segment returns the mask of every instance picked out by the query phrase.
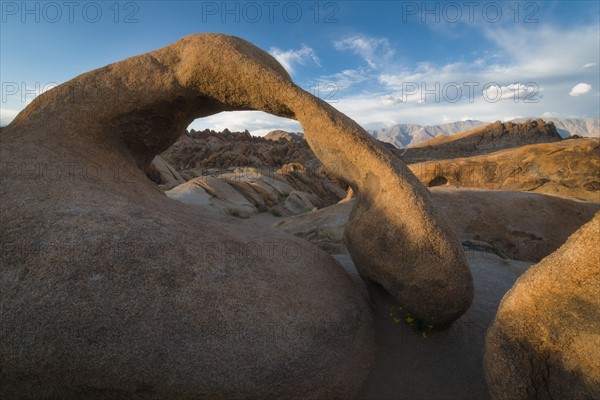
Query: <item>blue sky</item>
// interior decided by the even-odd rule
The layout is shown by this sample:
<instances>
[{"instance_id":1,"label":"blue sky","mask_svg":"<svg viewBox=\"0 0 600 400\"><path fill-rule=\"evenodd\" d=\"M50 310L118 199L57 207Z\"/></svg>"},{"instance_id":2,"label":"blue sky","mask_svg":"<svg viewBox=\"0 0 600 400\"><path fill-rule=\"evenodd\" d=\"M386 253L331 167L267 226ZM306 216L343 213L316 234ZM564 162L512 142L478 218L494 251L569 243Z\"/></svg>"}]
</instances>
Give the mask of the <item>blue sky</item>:
<instances>
[{"instance_id":1,"label":"blue sky","mask_svg":"<svg viewBox=\"0 0 600 400\"><path fill-rule=\"evenodd\" d=\"M435 124L466 119L492 121L531 116L599 117L600 105L600 10L598 1L449 1L426 2L416 1L228 1L71 1L41 2L1 1L0 78L2 83L1 122L4 126L39 93L89 70L167 45L190 33L219 32L240 36L269 52L288 70L296 83L324 99L368 129L402 123ZM256 112L220 113L194 122L192 128L247 130L262 135L272 129L300 130L295 122Z\"/></svg>"}]
</instances>

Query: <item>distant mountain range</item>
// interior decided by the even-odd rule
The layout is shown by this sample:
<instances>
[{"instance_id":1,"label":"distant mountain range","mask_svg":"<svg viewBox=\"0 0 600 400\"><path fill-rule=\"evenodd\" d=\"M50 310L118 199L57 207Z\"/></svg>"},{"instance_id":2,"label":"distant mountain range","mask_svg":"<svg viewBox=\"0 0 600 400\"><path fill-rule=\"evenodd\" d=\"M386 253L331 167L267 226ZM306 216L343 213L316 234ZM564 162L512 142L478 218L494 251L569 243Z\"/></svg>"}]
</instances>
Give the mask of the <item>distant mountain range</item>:
<instances>
[{"instance_id":1,"label":"distant mountain range","mask_svg":"<svg viewBox=\"0 0 600 400\"><path fill-rule=\"evenodd\" d=\"M476 120L466 120L437 125L425 126L414 124L399 124L386 128L371 130L369 132L372 136L381 141L390 143L399 148L409 147L434 138L442 136L449 136L492 123ZM564 138L576 135L584 137L600 137L600 119L596 118L586 118L582 119L568 118L551 118L542 118L545 122L553 121L560 135ZM527 120L534 120L537 118L520 118L511 121L514 122L523 122Z\"/></svg>"},{"instance_id":2,"label":"distant mountain range","mask_svg":"<svg viewBox=\"0 0 600 400\"><path fill-rule=\"evenodd\" d=\"M390 143L399 148L405 147L419 143L441 136L448 136L489 124L487 122L472 120L460 121L440 125L424 126L413 124L400 124L385 128L368 131L372 136L381 141Z\"/></svg>"}]
</instances>

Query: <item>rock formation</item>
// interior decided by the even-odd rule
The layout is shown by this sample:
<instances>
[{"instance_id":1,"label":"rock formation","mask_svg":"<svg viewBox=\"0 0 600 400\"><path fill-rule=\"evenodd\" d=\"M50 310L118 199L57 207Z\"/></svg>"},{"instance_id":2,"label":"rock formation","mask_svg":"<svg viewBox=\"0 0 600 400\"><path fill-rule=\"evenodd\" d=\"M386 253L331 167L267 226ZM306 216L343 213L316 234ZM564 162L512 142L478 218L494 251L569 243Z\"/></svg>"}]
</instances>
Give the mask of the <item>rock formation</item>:
<instances>
[{"instance_id":1,"label":"rock formation","mask_svg":"<svg viewBox=\"0 0 600 400\"><path fill-rule=\"evenodd\" d=\"M446 214L458 236L464 241L484 241L494 246L498 253L510 259L537 262L557 249L567 240L570 235L591 219L600 208L598 203L579 201L541 194L509 191L494 191L478 189L461 189L440 187L431 189L434 204Z\"/></svg>"},{"instance_id":2,"label":"rock formation","mask_svg":"<svg viewBox=\"0 0 600 400\"><path fill-rule=\"evenodd\" d=\"M503 298L494 321L487 334L484 364L487 382L493 399L600 399L600 247L598 241L600 230L600 213L590 222L573 234L563 246L522 275L508 293Z\"/></svg>"},{"instance_id":3,"label":"rock formation","mask_svg":"<svg viewBox=\"0 0 600 400\"><path fill-rule=\"evenodd\" d=\"M507 122L503 123L499 121L461 133L449 136L441 136L415 145L409 148L403 156L407 159L430 158L446 158L465 157L484 154L508 148L517 147L530 144L556 142L562 139L552 122L547 123L541 119L519 123Z\"/></svg>"},{"instance_id":4,"label":"rock formation","mask_svg":"<svg viewBox=\"0 0 600 400\"><path fill-rule=\"evenodd\" d=\"M548 122L553 122L557 130L562 137L566 138L578 136L579 137L600 138L600 118L595 117L579 118L549 117L545 116L544 120ZM522 122L532 118L520 118L512 120L512 122Z\"/></svg>"},{"instance_id":5,"label":"rock formation","mask_svg":"<svg viewBox=\"0 0 600 400\"><path fill-rule=\"evenodd\" d=\"M271 167L278 168L287 163L296 162L305 163L309 165L318 162L306 141L275 141L260 137L252 137L248 131L242 132L231 132L227 129L222 132L216 132L208 129L203 131L192 131L184 133L175 143L163 152L161 156L176 169L185 174L191 174L196 176L205 170L213 168L229 168L246 166L257 167Z\"/></svg>"},{"instance_id":6,"label":"rock formation","mask_svg":"<svg viewBox=\"0 0 600 400\"><path fill-rule=\"evenodd\" d=\"M500 151L486 155L470 157L446 159L409 164L411 171L427 186L447 185L461 187L473 187L489 189L528 191L569 197L596 202L600 202L600 140L587 139L571 139L554 143L534 144Z\"/></svg>"},{"instance_id":7,"label":"rock formation","mask_svg":"<svg viewBox=\"0 0 600 400\"><path fill-rule=\"evenodd\" d=\"M2 263L0 289L2 317L0 351L0 396L5 398L118 399L145 398L352 398L369 370L373 352L372 319L367 305L340 266L313 246L287 234L225 217L217 217L167 198L144 175L154 157L174 143L194 119L223 111L254 109L300 121L309 144L321 162L350 184L358 197L345 234L350 250L363 276L381 283L414 315L440 326L451 323L468 309L473 295L472 281L461 246L441 214L433 206L428 192L401 162L376 143L359 125L327 104L295 86L286 72L269 54L240 39L222 34L191 35L169 46L86 73L39 96L1 133L2 184L0 190Z\"/></svg>"},{"instance_id":8,"label":"rock formation","mask_svg":"<svg viewBox=\"0 0 600 400\"><path fill-rule=\"evenodd\" d=\"M384 142L390 143L396 148L406 148L416 144L421 143L436 137L453 135L485 125L489 124L488 122L468 120L459 121L437 125L423 126L415 124L399 124L385 128L375 129L370 131L373 137Z\"/></svg>"},{"instance_id":9,"label":"rock formation","mask_svg":"<svg viewBox=\"0 0 600 400\"><path fill-rule=\"evenodd\" d=\"M303 141L305 136L301 133L295 132L289 132L281 130L273 130L263 137L268 140L277 141L281 140L288 141Z\"/></svg>"},{"instance_id":10,"label":"rock formation","mask_svg":"<svg viewBox=\"0 0 600 400\"><path fill-rule=\"evenodd\" d=\"M169 189L186 182L186 181L179 173L179 172L158 155L152 160L150 167L146 170L146 174L151 180L160 185L164 189Z\"/></svg>"},{"instance_id":11,"label":"rock formation","mask_svg":"<svg viewBox=\"0 0 600 400\"><path fill-rule=\"evenodd\" d=\"M550 254L563 244L573 232L589 221L600 208L598 203L578 201L540 194L474 189L461 189L445 187L436 187L431 189L434 204L444 212L463 244L470 247L483 245L501 256L509 259L536 262ZM275 227L310 241L331 254L345 253L343 232L353 206L352 201L346 201L311 213L288 217L276 223Z\"/></svg>"},{"instance_id":12,"label":"rock formation","mask_svg":"<svg viewBox=\"0 0 600 400\"><path fill-rule=\"evenodd\" d=\"M275 223L274 227L309 241L331 254L339 254L348 252L344 242L344 231L354 204L354 200L350 199L322 209L315 212L302 214L285 218Z\"/></svg>"},{"instance_id":13,"label":"rock formation","mask_svg":"<svg viewBox=\"0 0 600 400\"><path fill-rule=\"evenodd\" d=\"M246 167L223 171L209 175L200 176L166 191L167 196L185 203L203 207L210 210L243 218L262 212L268 211L275 215L286 216L297 214L328 206L335 203L344 197L345 192L328 180L320 177L297 163L290 163L277 170L261 169Z\"/></svg>"}]
</instances>

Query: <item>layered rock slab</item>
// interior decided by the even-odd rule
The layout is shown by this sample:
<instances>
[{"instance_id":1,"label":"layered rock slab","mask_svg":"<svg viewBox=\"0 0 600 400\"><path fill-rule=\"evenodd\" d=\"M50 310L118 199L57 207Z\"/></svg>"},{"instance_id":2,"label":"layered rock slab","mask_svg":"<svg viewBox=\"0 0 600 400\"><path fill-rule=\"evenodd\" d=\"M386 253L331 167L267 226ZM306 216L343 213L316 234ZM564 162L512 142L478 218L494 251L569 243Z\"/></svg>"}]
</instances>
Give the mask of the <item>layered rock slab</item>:
<instances>
[{"instance_id":1,"label":"layered rock slab","mask_svg":"<svg viewBox=\"0 0 600 400\"><path fill-rule=\"evenodd\" d=\"M511 149L502 150L486 155L445 159L410 164L411 171L428 187L440 186L473 187L487 189L529 191L579 199L600 203L600 143L598 139L586 138L588 139L570 139L552 143L533 144Z\"/></svg>"}]
</instances>

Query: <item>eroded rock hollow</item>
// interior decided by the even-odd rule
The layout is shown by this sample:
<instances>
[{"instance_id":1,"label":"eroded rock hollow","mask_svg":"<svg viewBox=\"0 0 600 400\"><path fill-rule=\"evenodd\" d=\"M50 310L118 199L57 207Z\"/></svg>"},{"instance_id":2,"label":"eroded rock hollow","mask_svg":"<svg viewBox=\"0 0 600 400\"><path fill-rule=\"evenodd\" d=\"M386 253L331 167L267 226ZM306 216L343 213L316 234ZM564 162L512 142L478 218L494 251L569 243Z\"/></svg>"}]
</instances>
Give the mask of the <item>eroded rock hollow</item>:
<instances>
[{"instance_id":1,"label":"eroded rock hollow","mask_svg":"<svg viewBox=\"0 0 600 400\"><path fill-rule=\"evenodd\" d=\"M169 147L194 119L224 111L257 110L300 121L310 147L331 172L350 184L358 196L345 234L350 252L363 277L381 284L417 317L442 328L463 314L473 299L472 279L461 247L443 216L434 209L428 192L402 163L374 141L357 123L294 84L283 68L270 55L241 39L224 34L191 35L166 47L85 73L37 97L0 135L2 168L1 203L2 265L0 271L0 297L2 313L0 352L0 393L6 398L203 398L352 398L369 370L373 356L373 326L369 308L344 271L333 260L308 243L281 232L259 228L250 223L211 215L167 198L143 175L154 156Z\"/></svg>"}]
</instances>

